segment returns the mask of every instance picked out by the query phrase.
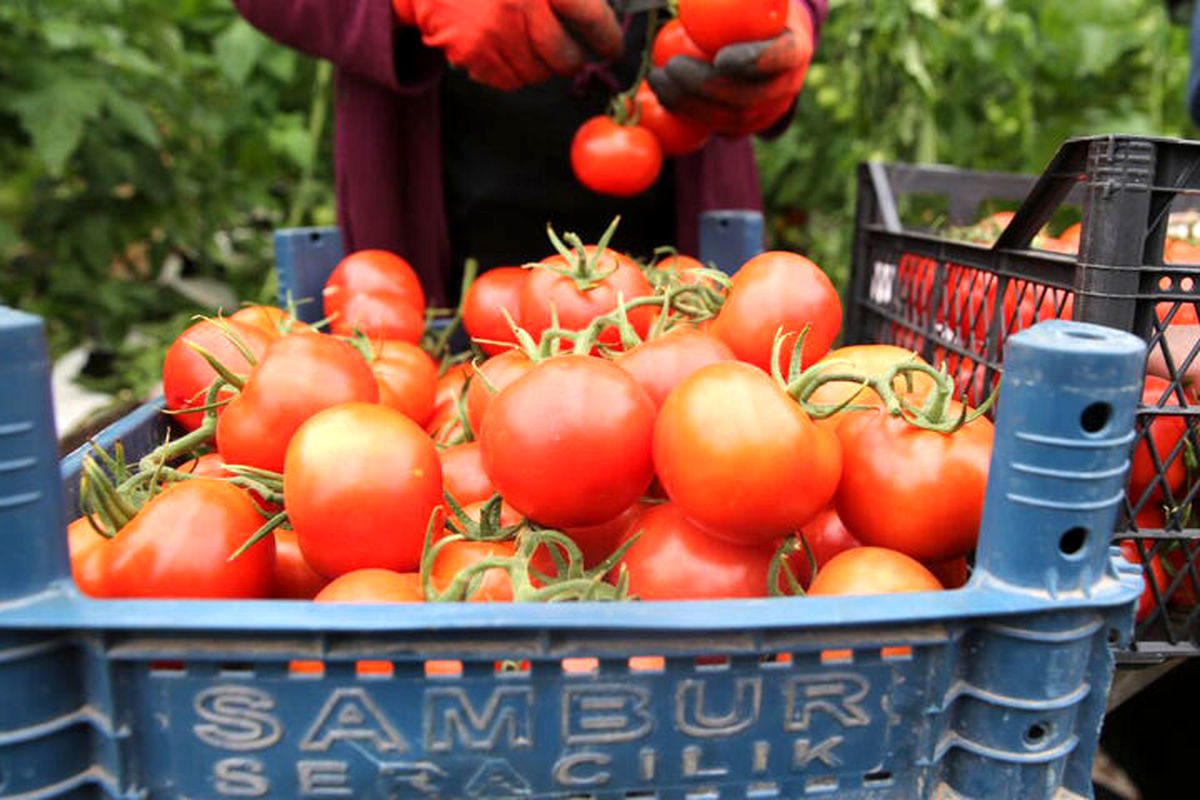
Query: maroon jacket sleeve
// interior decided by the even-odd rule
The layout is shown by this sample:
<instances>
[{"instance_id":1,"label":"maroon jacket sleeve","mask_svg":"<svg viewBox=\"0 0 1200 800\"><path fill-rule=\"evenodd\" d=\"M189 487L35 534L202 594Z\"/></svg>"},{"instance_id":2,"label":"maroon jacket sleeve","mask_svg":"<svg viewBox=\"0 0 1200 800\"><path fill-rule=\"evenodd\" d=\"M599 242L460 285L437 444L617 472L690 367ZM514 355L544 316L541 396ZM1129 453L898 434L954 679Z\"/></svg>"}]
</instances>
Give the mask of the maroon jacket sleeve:
<instances>
[{"instance_id":1,"label":"maroon jacket sleeve","mask_svg":"<svg viewBox=\"0 0 1200 800\"><path fill-rule=\"evenodd\" d=\"M248 22L272 38L287 46L310 55L328 60L340 69L380 84L399 93L420 92L437 78L444 63L440 53L423 46L417 29L396 27L390 0L233 0L235 7Z\"/></svg>"}]
</instances>

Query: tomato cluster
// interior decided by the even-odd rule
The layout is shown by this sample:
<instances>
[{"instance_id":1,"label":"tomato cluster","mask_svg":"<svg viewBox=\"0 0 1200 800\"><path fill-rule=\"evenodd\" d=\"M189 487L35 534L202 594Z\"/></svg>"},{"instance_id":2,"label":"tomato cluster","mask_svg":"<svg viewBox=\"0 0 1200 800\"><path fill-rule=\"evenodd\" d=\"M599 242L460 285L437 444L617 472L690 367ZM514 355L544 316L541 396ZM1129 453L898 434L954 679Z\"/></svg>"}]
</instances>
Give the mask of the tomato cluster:
<instances>
[{"instance_id":1,"label":"tomato cluster","mask_svg":"<svg viewBox=\"0 0 1200 800\"><path fill-rule=\"evenodd\" d=\"M98 597L314 598L322 602L653 600L922 591L961 585L977 536L991 448L991 424L950 399L952 381L904 349L886 346L830 349L843 323L839 297L818 265L795 253L765 252L728 277L674 252L646 266L609 247L613 228L595 245L549 233L556 252L525 269L494 269L468 286L459 314L473 341L471 358L434 358L407 320L424 318L424 299L412 270L398 257L371 252L350 254L331 275L323 297L328 320L312 328L279 311L257 308L197 324L181 334L164 363L167 407L186 431L130 466L117 454L97 453L85 466L81 492L86 513L69 528L73 570L81 590Z\"/></svg>"}]
</instances>

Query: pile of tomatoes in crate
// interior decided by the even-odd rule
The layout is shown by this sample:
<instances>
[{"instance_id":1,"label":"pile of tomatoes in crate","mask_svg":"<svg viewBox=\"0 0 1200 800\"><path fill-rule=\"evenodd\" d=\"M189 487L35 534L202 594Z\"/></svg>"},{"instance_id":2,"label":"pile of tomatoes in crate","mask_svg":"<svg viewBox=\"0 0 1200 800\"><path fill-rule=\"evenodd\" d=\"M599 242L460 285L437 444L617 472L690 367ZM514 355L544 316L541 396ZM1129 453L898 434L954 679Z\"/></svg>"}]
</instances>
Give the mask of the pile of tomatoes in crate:
<instances>
[{"instance_id":1,"label":"pile of tomatoes in crate","mask_svg":"<svg viewBox=\"0 0 1200 800\"><path fill-rule=\"evenodd\" d=\"M412 268L398 256L378 251L351 253L333 272L323 294L325 322L310 327L283 310L250 306L226 318L202 320L180 334L163 363L165 403L176 424L161 445L129 465L123 452L92 451L80 480L82 515L69 529L73 574L82 591L97 597L314 598L329 602L651 600L887 593L961 587L978 534L992 445L992 422L953 397L952 379L908 351L885 345L831 349L843 322L839 297L820 267L798 254L771 251L747 262L731 278L672 252L645 266L607 246L616 223L596 246L549 232L555 252L536 264L491 270L470 283L454 321L425 326L425 299ZM447 356L452 326L459 318L474 341L467 352Z\"/></svg>"}]
</instances>

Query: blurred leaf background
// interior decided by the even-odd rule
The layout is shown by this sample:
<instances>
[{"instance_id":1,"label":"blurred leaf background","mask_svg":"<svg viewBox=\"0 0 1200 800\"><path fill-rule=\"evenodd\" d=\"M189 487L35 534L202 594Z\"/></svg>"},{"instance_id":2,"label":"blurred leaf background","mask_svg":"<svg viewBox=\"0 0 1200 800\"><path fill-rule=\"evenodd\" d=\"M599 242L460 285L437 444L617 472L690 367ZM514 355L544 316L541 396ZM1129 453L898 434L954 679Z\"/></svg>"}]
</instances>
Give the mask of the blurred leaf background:
<instances>
[{"instance_id":1,"label":"blurred leaf background","mask_svg":"<svg viewBox=\"0 0 1200 800\"><path fill-rule=\"evenodd\" d=\"M7 0L0 10L0 301L46 316L56 355L85 343L92 349L83 381L128 401L154 386L165 345L193 314L232 300L271 300L271 234L277 226L333 223L329 69L267 40L238 17L227 0L89 0ZM939 162L963 167L1037 172L1068 135L1115 132L1195 136L1185 111L1189 4L1147 0L835 0L793 125L781 138L758 145L772 244L808 253L843 284L848 274L853 221L855 165L865 159Z\"/></svg>"}]
</instances>

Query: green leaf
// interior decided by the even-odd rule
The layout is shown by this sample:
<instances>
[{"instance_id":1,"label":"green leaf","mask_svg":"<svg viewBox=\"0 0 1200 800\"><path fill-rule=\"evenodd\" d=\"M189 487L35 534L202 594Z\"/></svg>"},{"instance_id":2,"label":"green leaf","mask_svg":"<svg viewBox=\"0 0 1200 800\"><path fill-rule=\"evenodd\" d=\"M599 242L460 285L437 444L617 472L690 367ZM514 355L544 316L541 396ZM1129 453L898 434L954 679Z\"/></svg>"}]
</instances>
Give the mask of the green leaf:
<instances>
[{"instance_id":1,"label":"green leaf","mask_svg":"<svg viewBox=\"0 0 1200 800\"><path fill-rule=\"evenodd\" d=\"M214 50L221 71L234 83L240 85L244 83L256 64L266 44L265 38L257 31L242 19L238 18L215 39Z\"/></svg>"},{"instance_id":2,"label":"green leaf","mask_svg":"<svg viewBox=\"0 0 1200 800\"><path fill-rule=\"evenodd\" d=\"M11 99L7 104L20 118L22 125L32 138L36 153L51 174L59 175L81 141L86 124L97 116L107 89L106 84L65 74L47 84Z\"/></svg>"},{"instance_id":3,"label":"green leaf","mask_svg":"<svg viewBox=\"0 0 1200 800\"><path fill-rule=\"evenodd\" d=\"M158 130L145 107L125 96L113 88L107 94L105 98L105 104L108 110L121 125L123 129L149 146L158 149L161 145L161 138Z\"/></svg>"}]
</instances>

